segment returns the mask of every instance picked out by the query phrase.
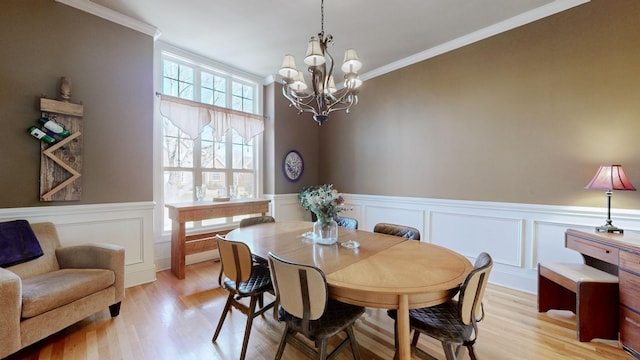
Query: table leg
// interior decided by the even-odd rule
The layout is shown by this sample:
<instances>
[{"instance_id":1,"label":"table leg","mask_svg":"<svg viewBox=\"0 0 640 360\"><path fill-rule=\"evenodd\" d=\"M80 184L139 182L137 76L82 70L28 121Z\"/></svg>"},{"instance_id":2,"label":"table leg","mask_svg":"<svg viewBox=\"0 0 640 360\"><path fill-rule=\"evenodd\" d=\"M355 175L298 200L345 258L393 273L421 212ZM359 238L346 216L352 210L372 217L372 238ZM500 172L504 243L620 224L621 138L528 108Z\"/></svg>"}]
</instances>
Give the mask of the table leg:
<instances>
[{"instance_id":1,"label":"table leg","mask_svg":"<svg viewBox=\"0 0 640 360\"><path fill-rule=\"evenodd\" d=\"M409 360L411 357L410 340L411 342L410 335L409 310L408 303L408 294L399 295L399 305L397 310L398 344L399 360Z\"/></svg>"},{"instance_id":2,"label":"table leg","mask_svg":"<svg viewBox=\"0 0 640 360\"><path fill-rule=\"evenodd\" d=\"M186 235L186 228L185 224L174 220L172 223L171 246L171 269L173 274L179 279L185 279L185 269Z\"/></svg>"}]
</instances>

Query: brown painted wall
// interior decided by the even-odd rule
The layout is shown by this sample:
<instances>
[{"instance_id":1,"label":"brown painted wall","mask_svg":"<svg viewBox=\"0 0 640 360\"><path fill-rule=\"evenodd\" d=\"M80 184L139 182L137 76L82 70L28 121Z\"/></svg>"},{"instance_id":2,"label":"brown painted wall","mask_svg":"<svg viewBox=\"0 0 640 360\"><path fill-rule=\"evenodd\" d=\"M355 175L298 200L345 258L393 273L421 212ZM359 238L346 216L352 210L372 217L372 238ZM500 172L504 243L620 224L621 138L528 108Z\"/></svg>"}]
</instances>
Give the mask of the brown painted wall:
<instances>
[{"instance_id":1,"label":"brown painted wall","mask_svg":"<svg viewBox=\"0 0 640 360\"><path fill-rule=\"evenodd\" d=\"M307 113L299 114L297 110L288 106L289 102L282 96L282 84L274 84L269 86L275 89L274 93L275 99L274 144L274 164L267 163L267 167L272 166L274 171L275 194L298 193L302 187L317 184L320 178L319 157L320 142L319 135L322 130L313 119L311 114ZM303 158L305 167L301 178L296 182L289 182L283 174L282 162L289 150L297 150Z\"/></svg>"},{"instance_id":2,"label":"brown painted wall","mask_svg":"<svg viewBox=\"0 0 640 360\"><path fill-rule=\"evenodd\" d=\"M366 82L358 105L350 115L336 114L320 129L307 114L298 115L280 95L280 84L274 85L272 137L267 143L265 193L296 193L302 186L332 181L342 192L457 199L569 205L604 206L603 192L582 190L600 163L622 163L632 182L640 186L640 148L635 141L640 131L640 24L640 2L634 0L596 1ZM0 137L0 208L49 205L38 200L40 145L24 131L39 117L37 100L42 96L56 97L59 76L69 76L73 82L72 100L85 105L83 199L78 202L62 202L55 205L143 201L152 201L153 38L50 0L4 0L0 5L0 121L3 127ZM289 149L299 150L305 159L305 173L298 183L287 182L282 173L282 159ZM614 207L640 208L640 192L619 192L614 195Z\"/></svg>"},{"instance_id":3,"label":"brown painted wall","mask_svg":"<svg viewBox=\"0 0 640 360\"><path fill-rule=\"evenodd\" d=\"M0 134L0 208L144 201L153 201L152 185L153 73L153 41L151 37L50 0L3 0L0 4L0 122L3 130ZM39 202L40 144L26 132L26 128L36 124L39 115L39 97L57 98L60 76L68 76L73 82L71 102L84 104L83 156L84 160L82 176L83 194L81 201L65 202Z\"/></svg>"},{"instance_id":4,"label":"brown painted wall","mask_svg":"<svg viewBox=\"0 0 640 360\"><path fill-rule=\"evenodd\" d=\"M358 104L349 115L339 114L324 125L320 135L322 157L320 182L333 182L341 192L354 193L522 203L588 206L606 206L604 192L583 189L602 163L621 163L633 184L640 188L640 38L640 0L595 0L589 3L451 52L365 82ZM614 193L613 207L640 209L640 191Z\"/></svg>"}]
</instances>

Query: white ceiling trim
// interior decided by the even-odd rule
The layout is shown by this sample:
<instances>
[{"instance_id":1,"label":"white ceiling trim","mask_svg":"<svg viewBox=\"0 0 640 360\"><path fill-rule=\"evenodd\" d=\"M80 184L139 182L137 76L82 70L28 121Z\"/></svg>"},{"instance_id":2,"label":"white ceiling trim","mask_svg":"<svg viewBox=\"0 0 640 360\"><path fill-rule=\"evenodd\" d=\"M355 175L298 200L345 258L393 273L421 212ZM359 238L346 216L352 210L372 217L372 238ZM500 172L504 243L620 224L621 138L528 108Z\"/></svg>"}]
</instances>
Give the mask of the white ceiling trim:
<instances>
[{"instance_id":1,"label":"white ceiling trim","mask_svg":"<svg viewBox=\"0 0 640 360\"><path fill-rule=\"evenodd\" d=\"M158 39L161 33L157 28L144 22L132 18L93 2L89 0L55 0L55 1L110 21L145 34L151 36L156 40Z\"/></svg>"},{"instance_id":2,"label":"white ceiling trim","mask_svg":"<svg viewBox=\"0 0 640 360\"><path fill-rule=\"evenodd\" d=\"M362 80L367 80L399 69L434 57L501 33L555 14L591 1L589 0L556 0L556 1L482 29L450 41L416 54L365 73L361 75ZM273 81L273 78L266 79Z\"/></svg>"},{"instance_id":3,"label":"white ceiling trim","mask_svg":"<svg viewBox=\"0 0 640 360\"><path fill-rule=\"evenodd\" d=\"M372 70L361 75L362 80L367 80L431 58L521 26L572 8L590 2L590 0L556 0L548 4L474 32L386 65ZM156 40L160 37L161 33L157 28L144 22L130 17L88 0L54 0L56 1L132 29L151 36ZM264 79L264 83L268 84L278 80L274 75L269 75Z\"/></svg>"}]
</instances>

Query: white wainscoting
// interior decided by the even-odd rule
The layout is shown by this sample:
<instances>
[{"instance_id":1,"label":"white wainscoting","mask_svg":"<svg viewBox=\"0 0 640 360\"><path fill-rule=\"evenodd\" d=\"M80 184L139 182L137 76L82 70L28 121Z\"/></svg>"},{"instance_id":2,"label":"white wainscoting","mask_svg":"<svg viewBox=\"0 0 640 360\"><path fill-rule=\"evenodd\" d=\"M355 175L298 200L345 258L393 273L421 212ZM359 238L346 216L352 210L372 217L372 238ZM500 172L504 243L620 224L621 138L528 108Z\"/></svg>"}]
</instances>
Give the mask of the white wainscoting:
<instances>
[{"instance_id":1,"label":"white wainscoting","mask_svg":"<svg viewBox=\"0 0 640 360\"><path fill-rule=\"evenodd\" d=\"M564 232L569 228L589 231L605 222L606 209L562 206L462 201L418 198L344 194L348 210L342 215L357 218L360 229L371 231L377 222L397 223L417 227L421 232L422 240L455 250L473 261L480 252L485 251L492 255L495 263L490 282L533 293L537 293L537 263L548 261L582 262L582 258L577 252L564 248ZM153 234L153 202L138 203L50 206L0 209L0 221L26 219L31 222L50 221L56 224L63 245L93 242L110 242L126 248L126 287L155 280L155 272L170 267L170 239L168 234ZM295 220L310 220L310 214L299 207L297 194L265 195L272 201L271 213L278 221ZM625 229L626 233L640 233L640 210L611 209L615 225ZM215 251L186 260L191 263L215 257Z\"/></svg>"},{"instance_id":2,"label":"white wainscoting","mask_svg":"<svg viewBox=\"0 0 640 360\"><path fill-rule=\"evenodd\" d=\"M343 194L349 210L342 215L356 218L359 223L359 229L371 231L377 222L395 223L417 227L421 232L421 240L452 249L466 256L473 262L480 252L488 252L494 260L494 266L490 279L492 283L532 293L537 293L537 263L550 261L565 262L583 262L580 254L564 247L564 233L569 228L588 231L605 222L606 208L595 208L468 201L347 194ZM278 220L308 220L310 215L298 206L297 194L271 195L273 216ZM640 233L640 211L612 209L612 218L617 226L625 229L625 233Z\"/></svg>"},{"instance_id":3,"label":"white wainscoting","mask_svg":"<svg viewBox=\"0 0 640 360\"><path fill-rule=\"evenodd\" d=\"M25 219L32 223L41 222L51 222L55 224L62 245L72 245L97 242L116 244L125 247L125 286L128 287L154 281L156 272L154 251L153 222L153 212L154 204L150 202L138 203L50 206L0 209L0 221Z\"/></svg>"}]
</instances>

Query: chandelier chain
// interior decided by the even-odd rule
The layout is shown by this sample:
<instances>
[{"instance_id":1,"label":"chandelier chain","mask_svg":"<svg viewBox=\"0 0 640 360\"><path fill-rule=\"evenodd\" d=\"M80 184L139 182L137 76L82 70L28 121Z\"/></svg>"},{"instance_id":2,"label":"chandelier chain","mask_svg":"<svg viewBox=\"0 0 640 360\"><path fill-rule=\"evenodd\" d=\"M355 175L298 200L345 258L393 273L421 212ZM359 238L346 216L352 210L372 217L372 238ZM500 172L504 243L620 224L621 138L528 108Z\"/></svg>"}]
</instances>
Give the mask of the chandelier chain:
<instances>
[{"instance_id":1,"label":"chandelier chain","mask_svg":"<svg viewBox=\"0 0 640 360\"><path fill-rule=\"evenodd\" d=\"M321 34L324 35L324 0L322 0L321 3Z\"/></svg>"}]
</instances>

